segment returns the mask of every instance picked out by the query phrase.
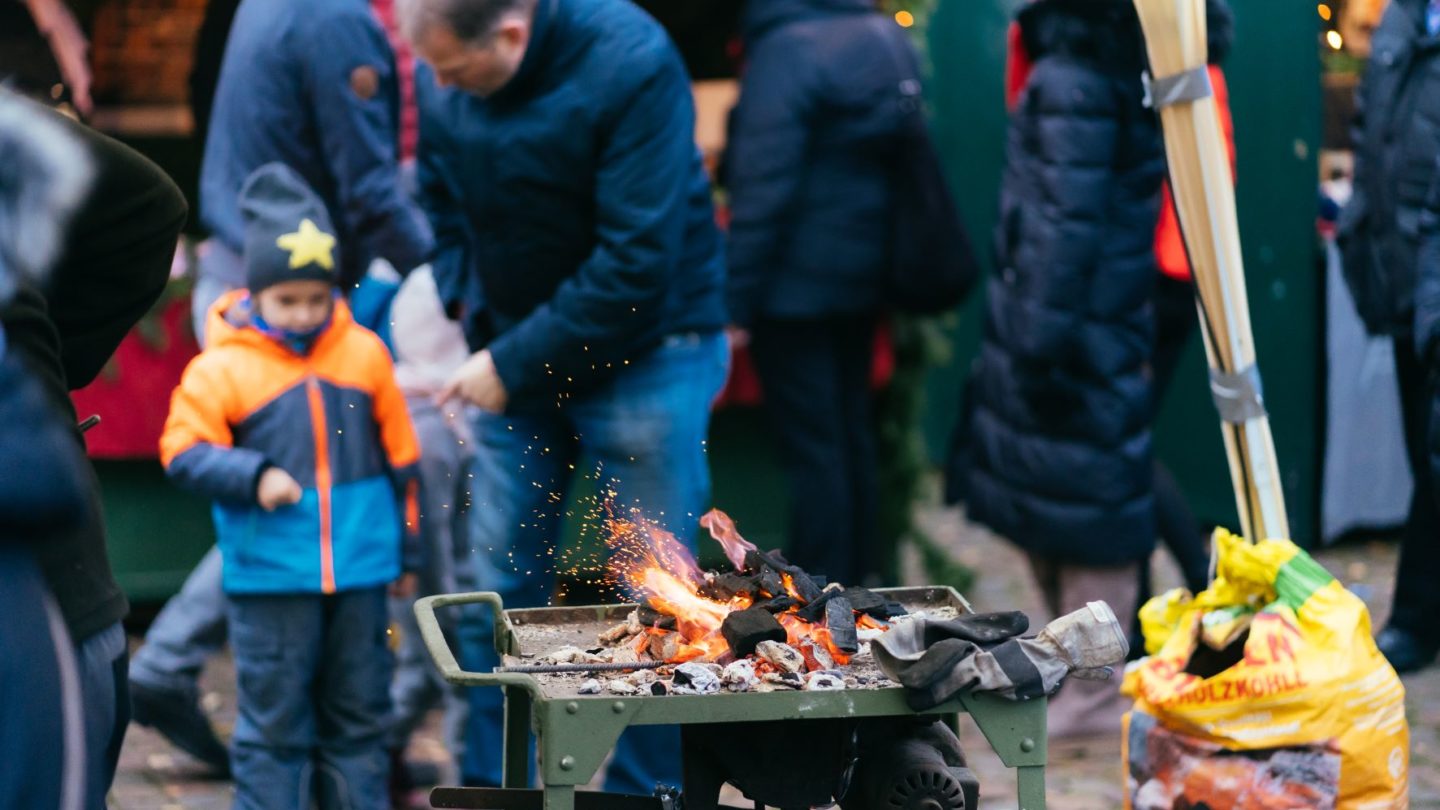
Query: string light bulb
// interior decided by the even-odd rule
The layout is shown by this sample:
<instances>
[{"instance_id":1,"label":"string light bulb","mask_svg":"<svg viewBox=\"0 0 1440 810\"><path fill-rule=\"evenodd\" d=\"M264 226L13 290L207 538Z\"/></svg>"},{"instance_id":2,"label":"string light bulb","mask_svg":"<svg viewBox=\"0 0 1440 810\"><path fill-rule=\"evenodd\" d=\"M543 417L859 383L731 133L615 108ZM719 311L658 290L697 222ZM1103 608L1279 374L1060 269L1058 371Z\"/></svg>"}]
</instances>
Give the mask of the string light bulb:
<instances>
[{"instance_id":1,"label":"string light bulb","mask_svg":"<svg viewBox=\"0 0 1440 810\"><path fill-rule=\"evenodd\" d=\"M915 23L915 19L912 13L906 10L902 10L895 13L894 17L896 21L901 27L908 28L912 27Z\"/></svg>"},{"instance_id":2,"label":"string light bulb","mask_svg":"<svg viewBox=\"0 0 1440 810\"><path fill-rule=\"evenodd\" d=\"M1338 31L1332 30L1326 33L1326 40L1328 44L1333 50L1338 51L1342 49L1344 44L1342 36Z\"/></svg>"}]
</instances>

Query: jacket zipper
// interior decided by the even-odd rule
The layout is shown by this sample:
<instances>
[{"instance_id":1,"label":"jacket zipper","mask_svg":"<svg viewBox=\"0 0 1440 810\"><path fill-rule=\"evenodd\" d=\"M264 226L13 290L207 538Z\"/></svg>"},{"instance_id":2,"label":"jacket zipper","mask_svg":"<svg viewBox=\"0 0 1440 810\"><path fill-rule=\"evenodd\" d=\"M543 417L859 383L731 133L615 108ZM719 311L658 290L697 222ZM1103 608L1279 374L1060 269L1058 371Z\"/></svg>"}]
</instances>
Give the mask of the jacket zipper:
<instances>
[{"instance_id":1,"label":"jacket zipper","mask_svg":"<svg viewBox=\"0 0 1440 810\"><path fill-rule=\"evenodd\" d=\"M316 459L316 477L320 530L320 560L322 593L333 594L336 590L332 538L331 491L332 485L332 473L329 462L328 443L328 426L325 417L323 398L317 377L312 373L306 377L306 386L314 436Z\"/></svg>"}]
</instances>

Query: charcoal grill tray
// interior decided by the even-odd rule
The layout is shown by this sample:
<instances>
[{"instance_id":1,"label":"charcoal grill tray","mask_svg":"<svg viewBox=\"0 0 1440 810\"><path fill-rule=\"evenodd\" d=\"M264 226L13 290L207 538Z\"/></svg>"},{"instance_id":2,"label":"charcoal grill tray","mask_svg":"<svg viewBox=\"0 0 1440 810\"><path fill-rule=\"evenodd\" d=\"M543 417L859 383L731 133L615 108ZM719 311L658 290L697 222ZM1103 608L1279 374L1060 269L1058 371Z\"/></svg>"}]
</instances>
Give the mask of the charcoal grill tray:
<instances>
[{"instance_id":1,"label":"charcoal grill tray","mask_svg":"<svg viewBox=\"0 0 1440 810\"><path fill-rule=\"evenodd\" d=\"M599 634L619 623L636 607L632 604L617 605L516 609L504 611L504 621L511 640L505 647L512 651L506 664L536 664L540 657L566 646L591 649L597 646ZM899 603L912 613L922 611L933 614L946 608L956 615L973 612L968 603L954 589L938 587L910 587L878 590L890 601ZM540 693L548 699L580 697L579 686L590 676L583 674L541 674L535 676ZM878 681L893 689L899 688L887 680L872 659L865 655L856 658L846 669L847 673ZM674 696L653 698L662 701ZM623 673L613 672L608 677L618 676ZM876 691L873 687L858 691ZM603 681L608 675L598 675Z\"/></svg>"},{"instance_id":2,"label":"charcoal grill tray","mask_svg":"<svg viewBox=\"0 0 1440 810\"><path fill-rule=\"evenodd\" d=\"M534 730L540 751L545 810L574 810L574 788L589 782L625 728L631 725L680 725L696 723L913 716L899 686L828 691L788 691L654 696L578 695L574 677L517 673L471 673L460 669L434 614L439 609L467 605L486 605L495 612L495 647L502 656L534 658L566 645L594 647L597 634L624 619L634 605L505 609L498 594L484 592L429 597L417 601L415 609L424 641L445 680L465 687L502 687L506 696L504 786L514 788L529 786L529 764L525 755L526 732ZM1021 810L1044 810L1045 722L1046 701L1009 702L988 695L964 693L924 714L969 713L1005 765L1016 769ZM949 607L959 612L971 612L968 602L951 587L928 586L876 590L913 611Z\"/></svg>"}]
</instances>

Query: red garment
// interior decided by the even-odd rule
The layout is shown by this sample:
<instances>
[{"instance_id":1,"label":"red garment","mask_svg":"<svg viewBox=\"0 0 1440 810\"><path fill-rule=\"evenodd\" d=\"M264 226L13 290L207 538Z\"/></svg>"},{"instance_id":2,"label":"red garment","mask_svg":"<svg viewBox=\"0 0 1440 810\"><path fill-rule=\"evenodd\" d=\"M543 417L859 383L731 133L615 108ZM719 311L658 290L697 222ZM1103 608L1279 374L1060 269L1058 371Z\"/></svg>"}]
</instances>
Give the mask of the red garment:
<instances>
[{"instance_id":1,"label":"red garment","mask_svg":"<svg viewBox=\"0 0 1440 810\"><path fill-rule=\"evenodd\" d=\"M168 411L171 391L179 384L183 370L198 351L189 323L191 310L189 297L180 297L170 301L157 319L160 333L165 337L158 348L134 329L126 336L105 368L90 385L71 393L72 401L81 420L97 413L103 421L84 435L90 457L100 459L152 459L157 457L157 448Z\"/></svg>"},{"instance_id":2,"label":"red garment","mask_svg":"<svg viewBox=\"0 0 1440 810\"><path fill-rule=\"evenodd\" d=\"M1155 250L1157 263L1162 273L1171 278L1187 282L1191 280L1191 270L1168 180L1163 187L1162 207L1156 230ZM1209 65L1209 72L1219 115L1228 150L1233 180L1236 169L1236 154L1233 122L1229 104L1228 89L1223 73L1218 65Z\"/></svg>"},{"instance_id":3,"label":"red garment","mask_svg":"<svg viewBox=\"0 0 1440 810\"><path fill-rule=\"evenodd\" d=\"M413 160L416 155L419 133L415 86L415 58L409 44L400 34L394 11L394 0L371 0L371 6L384 31L394 53L399 96L399 127L398 138L399 158L401 163Z\"/></svg>"},{"instance_id":4,"label":"red garment","mask_svg":"<svg viewBox=\"0 0 1440 810\"><path fill-rule=\"evenodd\" d=\"M1162 205L1155 233L1155 256L1160 271L1170 278L1187 282L1191 280L1190 266L1168 180L1162 187ZM1025 50L1019 23L1012 23L1007 33L1007 58L1005 74L1006 107L1014 110L1033 70L1033 64ZM1236 166L1236 156L1233 121L1229 103L1228 86L1219 65L1210 65L1208 69L1228 149L1233 178Z\"/></svg>"}]
</instances>

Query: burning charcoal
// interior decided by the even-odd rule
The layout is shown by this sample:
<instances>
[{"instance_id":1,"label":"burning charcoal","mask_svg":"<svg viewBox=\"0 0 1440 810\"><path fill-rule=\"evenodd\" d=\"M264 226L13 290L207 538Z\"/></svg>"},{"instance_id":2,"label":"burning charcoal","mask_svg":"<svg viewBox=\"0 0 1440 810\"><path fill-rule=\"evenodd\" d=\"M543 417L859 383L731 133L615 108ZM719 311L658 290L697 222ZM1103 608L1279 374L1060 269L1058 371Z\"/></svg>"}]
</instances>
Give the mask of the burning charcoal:
<instances>
[{"instance_id":1,"label":"burning charcoal","mask_svg":"<svg viewBox=\"0 0 1440 810\"><path fill-rule=\"evenodd\" d=\"M733 611L725 617L721 625L721 633L725 640L738 657L744 657L753 653L757 644L766 640L784 642L787 637L786 630L772 614L763 609L753 607L745 610Z\"/></svg>"},{"instance_id":2,"label":"burning charcoal","mask_svg":"<svg viewBox=\"0 0 1440 810\"><path fill-rule=\"evenodd\" d=\"M792 597L788 595L783 595L757 602L753 607L765 610L773 614L783 613L793 608L799 607L800 603Z\"/></svg>"},{"instance_id":3,"label":"burning charcoal","mask_svg":"<svg viewBox=\"0 0 1440 810\"><path fill-rule=\"evenodd\" d=\"M750 691L760 682L755 670L754 662L746 659L740 659L725 666L721 676L722 683L728 690L736 692Z\"/></svg>"},{"instance_id":4,"label":"burning charcoal","mask_svg":"<svg viewBox=\"0 0 1440 810\"><path fill-rule=\"evenodd\" d=\"M603 633L599 634L598 639L600 643L608 645L615 644L639 631L633 630L629 623L622 623L616 625Z\"/></svg>"},{"instance_id":5,"label":"burning charcoal","mask_svg":"<svg viewBox=\"0 0 1440 810\"><path fill-rule=\"evenodd\" d=\"M805 661L806 669L810 671L831 670L837 666L830 652L821 644L806 640L800 644L799 649Z\"/></svg>"},{"instance_id":6,"label":"burning charcoal","mask_svg":"<svg viewBox=\"0 0 1440 810\"><path fill-rule=\"evenodd\" d=\"M602 686L599 680L592 678L584 681L579 688L579 694L588 695L599 694L602 690Z\"/></svg>"},{"instance_id":7,"label":"burning charcoal","mask_svg":"<svg viewBox=\"0 0 1440 810\"><path fill-rule=\"evenodd\" d=\"M644 628L657 628L672 631L676 630L676 616L662 613L646 605L642 605L634 614L636 617L637 627Z\"/></svg>"},{"instance_id":8,"label":"burning charcoal","mask_svg":"<svg viewBox=\"0 0 1440 810\"><path fill-rule=\"evenodd\" d=\"M633 664L639 662L639 657L634 649L628 646L622 646L611 650L610 656L610 660L615 663L624 663Z\"/></svg>"},{"instance_id":9,"label":"burning charcoal","mask_svg":"<svg viewBox=\"0 0 1440 810\"><path fill-rule=\"evenodd\" d=\"M649 647L652 636L644 633L636 636L631 640L626 642L626 646L636 655L638 661L642 662L647 661L654 660L649 653Z\"/></svg>"},{"instance_id":10,"label":"burning charcoal","mask_svg":"<svg viewBox=\"0 0 1440 810\"><path fill-rule=\"evenodd\" d=\"M782 687L788 689L793 689L798 690L803 688L805 683L801 676L797 673L791 672L784 672L782 673L766 673L762 679L762 683Z\"/></svg>"},{"instance_id":11,"label":"burning charcoal","mask_svg":"<svg viewBox=\"0 0 1440 810\"><path fill-rule=\"evenodd\" d=\"M908 611L903 604L896 602L887 602L885 608L888 615L886 618L890 618L907 615Z\"/></svg>"},{"instance_id":12,"label":"burning charcoal","mask_svg":"<svg viewBox=\"0 0 1440 810\"><path fill-rule=\"evenodd\" d=\"M619 695L635 695L640 693L640 687L624 679L613 679L608 684L608 689L611 693Z\"/></svg>"},{"instance_id":13,"label":"burning charcoal","mask_svg":"<svg viewBox=\"0 0 1440 810\"><path fill-rule=\"evenodd\" d=\"M852 608L858 613L866 614L878 619L887 619L890 615L886 600L878 594L865 588L859 587L849 587L844 590L844 595L850 600Z\"/></svg>"},{"instance_id":14,"label":"burning charcoal","mask_svg":"<svg viewBox=\"0 0 1440 810\"><path fill-rule=\"evenodd\" d=\"M800 598L808 603L817 599L822 595L822 590L806 572L794 566L790 566L786 571L791 577L796 593Z\"/></svg>"},{"instance_id":15,"label":"burning charcoal","mask_svg":"<svg viewBox=\"0 0 1440 810\"><path fill-rule=\"evenodd\" d=\"M838 691L846 688L844 680L837 672L820 671L811 673L806 677L804 688L809 691Z\"/></svg>"},{"instance_id":16,"label":"burning charcoal","mask_svg":"<svg viewBox=\"0 0 1440 810\"><path fill-rule=\"evenodd\" d=\"M805 661L800 652L786 644L775 641L761 641L756 648L756 655L785 673L798 673L805 670Z\"/></svg>"},{"instance_id":17,"label":"burning charcoal","mask_svg":"<svg viewBox=\"0 0 1440 810\"><path fill-rule=\"evenodd\" d=\"M842 652L852 654L858 651L858 640L856 629L854 612L847 597L840 594L831 598L826 604L826 625L831 636L831 640L835 647Z\"/></svg>"},{"instance_id":18,"label":"burning charcoal","mask_svg":"<svg viewBox=\"0 0 1440 810\"><path fill-rule=\"evenodd\" d=\"M664 682L658 681L649 684L649 690L652 695L657 696L664 696L668 694L669 689Z\"/></svg>"},{"instance_id":19,"label":"burning charcoal","mask_svg":"<svg viewBox=\"0 0 1440 810\"><path fill-rule=\"evenodd\" d=\"M773 567L770 562L765 553L755 549L751 549L746 551L744 558L744 565L743 569L746 573L757 574L769 567Z\"/></svg>"},{"instance_id":20,"label":"burning charcoal","mask_svg":"<svg viewBox=\"0 0 1440 810\"><path fill-rule=\"evenodd\" d=\"M649 652L652 658L661 661L670 661L679 656L681 639L678 633L665 633L650 636L649 647Z\"/></svg>"},{"instance_id":21,"label":"burning charcoal","mask_svg":"<svg viewBox=\"0 0 1440 810\"><path fill-rule=\"evenodd\" d=\"M709 578L706 583L699 588L700 594L716 601L726 602L738 595L752 596L756 587L755 577L732 573L722 573Z\"/></svg>"},{"instance_id":22,"label":"burning charcoal","mask_svg":"<svg viewBox=\"0 0 1440 810\"><path fill-rule=\"evenodd\" d=\"M786 594L783 582L779 573L773 569L765 568L756 575L756 587L762 593L771 597L778 597Z\"/></svg>"},{"instance_id":23,"label":"burning charcoal","mask_svg":"<svg viewBox=\"0 0 1440 810\"><path fill-rule=\"evenodd\" d=\"M839 593L835 591L824 591L819 597L805 605L796 611L796 615L805 622L816 624L824 624L826 620L826 604Z\"/></svg>"},{"instance_id":24,"label":"burning charcoal","mask_svg":"<svg viewBox=\"0 0 1440 810\"><path fill-rule=\"evenodd\" d=\"M678 665L672 678L672 686L675 693L679 694L696 695L711 694L720 691L721 685L720 679L709 667L691 662Z\"/></svg>"}]
</instances>

